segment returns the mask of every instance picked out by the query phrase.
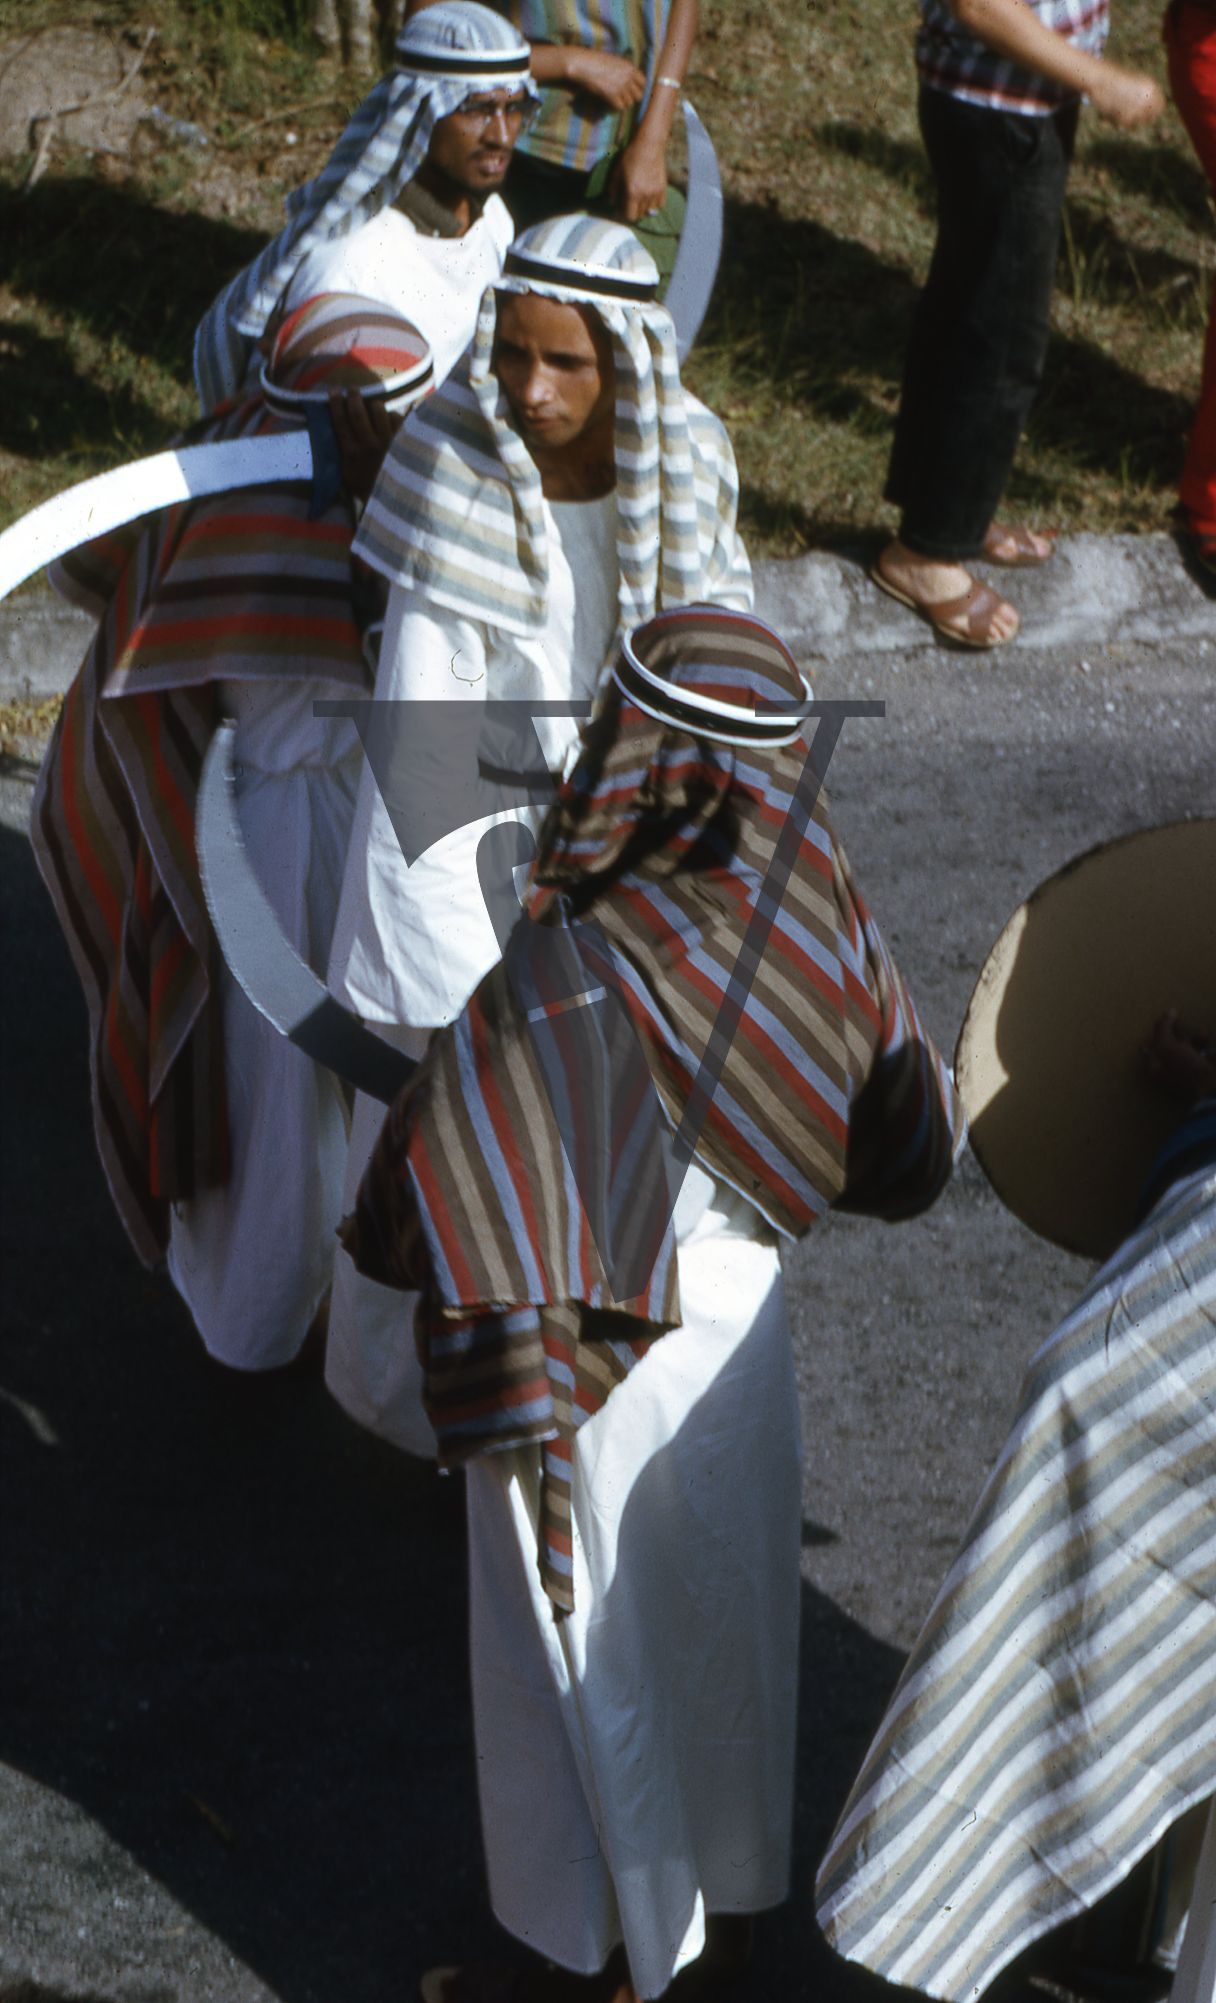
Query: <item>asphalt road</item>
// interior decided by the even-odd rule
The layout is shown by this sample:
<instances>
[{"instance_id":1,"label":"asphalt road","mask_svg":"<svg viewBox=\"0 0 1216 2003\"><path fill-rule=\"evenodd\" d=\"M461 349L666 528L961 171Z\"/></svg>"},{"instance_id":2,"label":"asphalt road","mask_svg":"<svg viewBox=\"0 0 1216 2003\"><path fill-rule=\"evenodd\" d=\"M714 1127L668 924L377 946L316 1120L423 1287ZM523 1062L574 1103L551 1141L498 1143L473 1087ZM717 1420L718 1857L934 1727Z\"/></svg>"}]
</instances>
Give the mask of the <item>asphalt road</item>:
<instances>
[{"instance_id":1,"label":"asphalt road","mask_svg":"<svg viewBox=\"0 0 1216 2003\"><path fill-rule=\"evenodd\" d=\"M24 836L31 772L12 760L0 778L0 886L5 932L0 1153L6 1333L0 1388L3 1657L0 1661L0 2003L71 1997L79 2003L409 2003L420 1967L493 1946L481 1875L466 1685L460 1491L358 1432L329 1402L315 1374L244 1380L209 1365L167 1283L141 1272L111 1215L90 1135L82 1005ZM808 1892L815 1861L1006 1426L1023 1366L1088 1270L1039 1244L1003 1212L969 1160L934 1213L905 1227L832 1219L787 1260L807 1446L802 1703L794 1896L763 1928L755 1971L740 2003L778 1998L855 2003L894 1993L834 1960L816 1936ZM828 782L857 875L943 1042L951 1046L979 961L1016 902L1044 875L1085 846L1158 820L1216 809L1216 642L972 660L940 652L825 668L818 693L885 698L886 720L850 724Z\"/></svg>"}]
</instances>

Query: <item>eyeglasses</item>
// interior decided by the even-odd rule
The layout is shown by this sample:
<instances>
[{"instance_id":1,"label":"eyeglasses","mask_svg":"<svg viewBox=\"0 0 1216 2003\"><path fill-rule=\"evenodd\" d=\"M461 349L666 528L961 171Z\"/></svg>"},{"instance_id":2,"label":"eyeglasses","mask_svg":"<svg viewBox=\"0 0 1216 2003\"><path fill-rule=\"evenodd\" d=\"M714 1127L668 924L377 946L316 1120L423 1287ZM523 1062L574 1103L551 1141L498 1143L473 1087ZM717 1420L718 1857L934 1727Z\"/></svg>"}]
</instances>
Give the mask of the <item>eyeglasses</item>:
<instances>
[{"instance_id":1,"label":"eyeglasses","mask_svg":"<svg viewBox=\"0 0 1216 2003\"><path fill-rule=\"evenodd\" d=\"M500 114L510 123L522 130L531 125L539 109L537 101L526 93L513 94L500 93L493 95L481 95L471 96L461 103L453 115L467 121L470 126L482 131Z\"/></svg>"}]
</instances>

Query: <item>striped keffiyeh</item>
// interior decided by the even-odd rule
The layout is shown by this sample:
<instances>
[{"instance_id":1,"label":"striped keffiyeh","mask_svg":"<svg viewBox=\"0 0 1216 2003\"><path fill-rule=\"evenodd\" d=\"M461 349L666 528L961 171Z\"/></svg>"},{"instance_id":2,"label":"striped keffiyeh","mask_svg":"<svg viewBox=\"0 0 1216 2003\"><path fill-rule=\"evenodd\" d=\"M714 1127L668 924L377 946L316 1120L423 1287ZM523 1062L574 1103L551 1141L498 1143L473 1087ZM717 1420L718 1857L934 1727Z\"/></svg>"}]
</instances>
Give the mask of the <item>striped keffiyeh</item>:
<instances>
[{"instance_id":1,"label":"striped keffiyeh","mask_svg":"<svg viewBox=\"0 0 1216 2003\"><path fill-rule=\"evenodd\" d=\"M197 328L193 368L203 412L237 396L245 385L257 340L269 324L297 267L316 246L356 228L392 204L425 159L435 123L454 112L469 94L502 88L537 95L529 73L529 46L509 22L476 0L440 0L407 23L397 40L395 69L378 83L353 116L321 174L288 196L286 226L219 295Z\"/></svg>"},{"instance_id":2,"label":"striped keffiyeh","mask_svg":"<svg viewBox=\"0 0 1216 2003\"><path fill-rule=\"evenodd\" d=\"M628 228L584 215L555 218L523 233L509 252L504 275L483 297L470 356L396 437L363 517L356 552L393 583L412 588L451 612L511 633L536 634L545 624L548 589L547 535L539 473L515 427L492 367L497 294L532 291L595 311L612 337L616 369L616 435L620 632L665 608L705 600L747 611L752 601L750 566L736 529L737 479L729 438L720 422L681 387L671 315L654 301L658 278L653 262Z\"/></svg>"},{"instance_id":3,"label":"striped keffiyeh","mask_svg":"<svg viewBox=\"0 0 1216 2003\"><path fill-rule=\"evenodd\" d=\"M798 833L792 866L695 1143L702 1166L750 1199L780 1233L799 1237L834 1202L895 1218L928 1206L949 1175L955 1107L951 1083L850 874L820 797L808 821L794 811L807 751L798 734L805 689L790 655L765 625L741 615L701 608L663 615L632 636L613 690L542 830L524 910L503 955L454 1024L433 1036L426 1060L392 1109L343 1235L348 1251L371 1278L422 1292L416 1323L430 1413L447 1464L524 1442L543 1442L541 1573L555 1607L571 1607L569 1475L572 1435L681 1312L667 1192L683 1173L671 1142L694 1100L715 1027L738 995L732 980L787 822ZM677 700L654 700L655 682L668 683ZM779 722L757 729L766 708Z\"/></svg>"}]
</instances>

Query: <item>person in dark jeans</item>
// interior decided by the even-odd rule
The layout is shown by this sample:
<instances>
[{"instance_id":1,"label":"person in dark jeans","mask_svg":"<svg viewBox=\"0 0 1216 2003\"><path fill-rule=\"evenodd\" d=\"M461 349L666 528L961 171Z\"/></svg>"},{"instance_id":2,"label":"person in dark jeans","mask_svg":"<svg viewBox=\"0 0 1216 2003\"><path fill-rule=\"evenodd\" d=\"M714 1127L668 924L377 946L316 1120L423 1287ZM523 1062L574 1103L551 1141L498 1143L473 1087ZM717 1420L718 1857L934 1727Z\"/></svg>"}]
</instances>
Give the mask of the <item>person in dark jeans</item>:
<instances>
[{"instance_id":1,"label":"person in dark jeans","mask_svg":"<svg viewBox=\"0 0 1216 2003\"><path fill-rule=\"evenodd\" d=\"M971 577L966 564L975 559L1016 567L1038 564L1051 555L1052 538L995 518L1043 368L1063 200L1082 94L1108 122L1129 131L1157 118L1165 104L1155 80L1101 59L1108 19L1107 0L921 0L922 23L917 45L920 125L937 187L938 237L910 339L885 497L901 508L901 528L870 571L878 586L928 620L942 638L967 647L992 647L1015 637L1019 615L1001 595Z\"/></svg>"}]
</instances>

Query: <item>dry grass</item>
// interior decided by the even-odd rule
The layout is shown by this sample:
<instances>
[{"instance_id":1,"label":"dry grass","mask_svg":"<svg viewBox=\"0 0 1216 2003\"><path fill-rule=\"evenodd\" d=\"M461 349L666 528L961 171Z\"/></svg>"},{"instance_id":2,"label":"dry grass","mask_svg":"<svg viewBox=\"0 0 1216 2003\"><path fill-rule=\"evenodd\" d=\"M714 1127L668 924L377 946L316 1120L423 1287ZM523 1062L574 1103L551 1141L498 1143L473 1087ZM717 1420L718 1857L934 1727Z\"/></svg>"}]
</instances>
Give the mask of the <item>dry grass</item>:
<instances>
[{"instance_id":1,"label":"dry grass","mask_svg":"<svg viewBox=\"0 0 1216 2003\"><path fill-rule=\"evenodd\" d=\"M884 518L879 499L907 325L932 238L932 200L915 122L911 0L769 0L766 6L703 0L704 28L694 63L693 91L719 146L728 199L728 245L715 306L687 375L693 387L728 419L740 458L746 527L755 549L779 554L849 540ZM236 0L155 8L159 28L146 94L170 113L205 126L214 141L204 152L142 130L130 161L57 156L39 186L22 196L25 161L0 169L0 457L8 518L71 480L159 444L191 414L188 356L194 323L216 289L273 227L285 189L318 166L358 89L298 46L235 27ZM1166 522L1193 395L1213 257L1207 191L1173 113L1148 137L1114 136L1087 117L1071 188L1047 381L1019 460L1012 497L1031 518L1067 527L1148 530ZM1162 73L1158 0L1119 0L1113 53ZM56 0L2 0L0 34L83 15ZM146 17L132 0L114 0L86 17L134 33Z\"/></svg>"},{"instance_id":2,"label":"dry grass","mask_svg":"<svg viewBox=\"0 0 1216 2003\"><path fill-rule=\"evenodd\" d=\"M48 698L22 698L0 702L0 773L15 766L37 764L54 728L63 703L63 696L56 695Z\"/></svg>"}]
</instances>

